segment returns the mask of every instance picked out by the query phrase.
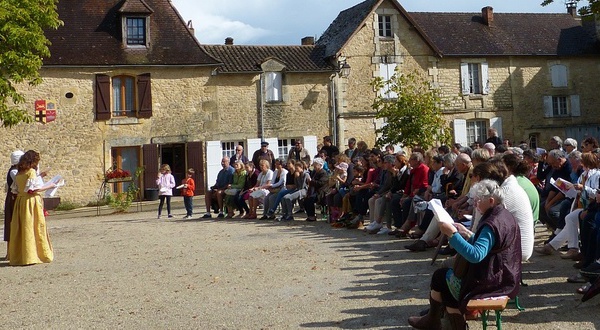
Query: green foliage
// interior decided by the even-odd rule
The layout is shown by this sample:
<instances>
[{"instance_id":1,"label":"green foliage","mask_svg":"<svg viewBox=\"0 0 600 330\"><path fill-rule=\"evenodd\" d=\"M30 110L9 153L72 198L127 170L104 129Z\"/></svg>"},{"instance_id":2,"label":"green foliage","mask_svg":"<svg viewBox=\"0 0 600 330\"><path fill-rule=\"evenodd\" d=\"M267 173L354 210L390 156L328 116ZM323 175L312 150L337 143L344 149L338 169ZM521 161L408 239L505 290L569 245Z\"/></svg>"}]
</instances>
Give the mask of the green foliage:
<instances>
[{"instance_id":1,"label":"green foliage","mask_svg":"<svg viewBox=\"0 0 600 330\"><path fill-rule=\"evenodd\" d=\"M436 144L436 142L448 143L451 138L449 126L442 113L442 103L437 90L430 88L430 84L419 73L415 71L404 75L397 72L387 81L377 77L371 84L379 90L387 85L389 90L397 95L397 99L388 99L378 96L374 101L371 107L377 111L376 117L384 120L388 123L380 129L375 132L382 135L377 139L377 145L398 144L412 148L418 146L427 148Z\"/></svg>"},{"instance_id":2,"label":"green foliage","mask_svg":"<svg viewBox=\"0 0 600 330\"><path fill-rule=\"evenodd\" d=\"M24 96L16 90L15 84L26 82L33 86L38 85L42 80L39 74L43 58L51 56L48 47L50 43L44 35L44 29L57 29L62 23L58 17L56 6L57 0L0 0L0 119L4 127L10 127L22 122L29 123L33 122L33 117L26 112L8 104L17 104L25 102Z\"/></svg>"},{"instance_id":3,"label":"green foliage","mask_svg":"<svg viewBox=\"0 0 600 330\"><path fill-rule=\"evenodd\" d=\"M108 205L116 210L116 212L126 212L137 197L140 190L137 185L137 181L140 175L143 173L144 169L143 167L138 167L134 175L125 192L116 193L112 193L108 192L105 198Z\"/></svg>"},{"instance_id":4,"label":"green foliage","mask_svg":"<svg viewBox=\"0 0 600 330\"><path fill-rule=\"evenodd\" d=\"M77 204L72 202L66 201L61 201L56 207L54 210L59 211L66 211L75 209L80 207L81 206Z\"/></svg>"},{"instance_id":5,"label":"green foliage","mask_svg":"<svg viewBox=\"0 0 600 330\"><path fill-rule=\"evenodd\" d=\"M600 0L585 0L589 4L588 5L580 7L578 10L579 15L583 16L591 14L600 14ZM554 0L544 0L541 4L541 6L546 6L554 2ZM582 0L570 0L566 2L568 2L573 1L578 3Z\"/></svg>"}]
</instances>

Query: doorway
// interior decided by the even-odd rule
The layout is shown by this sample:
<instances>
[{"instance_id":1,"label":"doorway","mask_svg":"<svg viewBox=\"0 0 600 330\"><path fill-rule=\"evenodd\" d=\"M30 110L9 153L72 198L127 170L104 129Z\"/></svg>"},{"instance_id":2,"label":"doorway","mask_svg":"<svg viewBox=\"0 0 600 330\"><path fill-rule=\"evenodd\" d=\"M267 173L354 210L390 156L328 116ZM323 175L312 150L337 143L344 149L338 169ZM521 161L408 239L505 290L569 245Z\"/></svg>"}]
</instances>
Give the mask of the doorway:
<instances>
[{"instance_id":1,"label":"doorway","mask_svg":"<svg viewBox=\"0 0 600 330\"><path fill-rule=\"evenodd\" d=\"M185 144L166 144L161 146L160 154L161 164L168 164L170 167L173 175L175 179L176 187L185 177L186 169L185 148ZM173 196L180 196L180 190L173 189Z\"/></svg>"}]
</instances>

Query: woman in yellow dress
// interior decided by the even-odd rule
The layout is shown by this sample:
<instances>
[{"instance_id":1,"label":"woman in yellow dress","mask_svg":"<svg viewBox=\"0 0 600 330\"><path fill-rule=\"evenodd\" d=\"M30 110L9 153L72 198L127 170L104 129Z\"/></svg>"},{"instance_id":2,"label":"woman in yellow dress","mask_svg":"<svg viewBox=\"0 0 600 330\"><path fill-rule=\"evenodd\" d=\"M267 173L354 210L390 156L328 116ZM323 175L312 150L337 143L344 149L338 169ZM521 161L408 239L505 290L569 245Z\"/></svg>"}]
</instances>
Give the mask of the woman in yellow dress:
<instances>
[{"instance_id":1,"label":"woman in yellow dress","mask_svg":"<svg viewBox=\"0 0 600 330\"><path fill-rule=\"evenodd\" d=\"M9 265L28 265L42 263L50 263L53 259L53 249L47 231L43 207L43 202L40 192L52 188L53 184L43 188L43 181L39 179L36 172L40 158L40 154L30 149L21 158L17 166L18 172L12 186L13 193L17 194L14 206L9 243Z\"/></svg>"}]
</instances>

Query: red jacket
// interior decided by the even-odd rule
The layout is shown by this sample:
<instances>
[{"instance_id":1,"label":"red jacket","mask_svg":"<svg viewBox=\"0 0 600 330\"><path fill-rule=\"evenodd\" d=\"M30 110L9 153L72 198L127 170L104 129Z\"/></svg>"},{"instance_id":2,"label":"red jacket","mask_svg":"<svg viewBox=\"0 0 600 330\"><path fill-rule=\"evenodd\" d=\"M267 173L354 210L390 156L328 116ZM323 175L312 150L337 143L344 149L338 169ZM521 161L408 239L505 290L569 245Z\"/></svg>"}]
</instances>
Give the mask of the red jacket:
<instances>
[{"instance_id":1,"label":"red jacket","mask_svg":"<svg viewBox=\"0 0 600 330\"><path fill-rule=\"evenodd\" d=\"M428 186L428 175L429 169L427 165L421 163L418 167L410 169L410 178L406 185L404 192L406 195L410 195L410 197L414 197L414 191L417 189L425 191Z\"/></svg>"},{"instance_id":2,"label":"red jacket","mask_svg":"<svg viewBox=\"0 0 600 330\"><path fill-rule=\"evenodd\" d=\"M182 192L181 195L184 196L192 197L194 196L195 184L194 180L191 178L187 178L182 180L182 183L188 185L187 188L182 188Z\"/></svg>"}]
</instances>

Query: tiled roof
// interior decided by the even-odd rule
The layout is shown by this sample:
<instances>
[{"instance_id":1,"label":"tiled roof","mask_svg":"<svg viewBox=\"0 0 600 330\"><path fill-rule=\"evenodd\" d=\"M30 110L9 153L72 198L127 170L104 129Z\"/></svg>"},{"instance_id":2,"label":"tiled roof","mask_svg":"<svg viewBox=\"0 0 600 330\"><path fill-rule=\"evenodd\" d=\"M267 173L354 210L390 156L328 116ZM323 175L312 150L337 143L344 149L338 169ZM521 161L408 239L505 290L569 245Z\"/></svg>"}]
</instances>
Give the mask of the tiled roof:
<instances>
[{"instance_id":1,"label":"tiled roof","mask_svg":"<svg viewBox=\"0 0 600 330\"><path fill-rule=\"evenodd\" d=\"M335 20L331 23L327 29L315 44L318 46L326 47L324 53L326 57L330 57L335 56L358 29L360 25L382 0L367 0L339 13Z\"/></svg>"},{"instance_id":2,"label":"tiled roof","mask_svg":"<svg viewBox=\"0 0 600 330\"><path fill-rule=\"evenodd\" d=\"M107 65L214 65L220 62L203 51L170 1L164 0L103 0L62 0L57 3L59 17L65 24L57 30L46 31L46 35L52 44L50 47L51 57L44 60L44 65L102 66ZM144 13L151 9L149 28L149 48L123 48L119 9L126 5L128 10Z\"/></svg>"},{"instance_id":3,"label":"tiled roof","mask_svg":"<svg viewBox=\"0 0 600 330\"><path fill-rule=\"evenodd\" d=\"M262 72L261 64L269 59L275 59L281 62L285 65L285 71L292 72L331 72L336 69L326 61L323 47L311 46L307 45L301 46L260 46L238 45L203 45L202 47L212 56L222 61L224 65L218 68L218 72L227 73L252 72Z\"/></svg>"},{"instance_id":4,"label":"tiled roof","mask_svg":"<svg viewBox=\"0 0 600 330\"><path fill-rule=\"evenodd\" d=\"M138 13L149 14L153 12L153 11L144 0L125 0L125 1L121 6L119 10L119 12L124 13Z\"/></svg>"},{"instance_id":5,"label":"tiled roof","mask_svg":"<svg viewBox=\"0 0 600 330\"><path fill-rule=\"evenodd\" d=\"M580 55L598 53L598 44L593 35L569 14L499 13L493 13L493 23L489 26L485 24L481 13L445 13L421 12L410 14L419 27L440 51L441 55L562 55Z\"/></svg>"}]
</instances>

